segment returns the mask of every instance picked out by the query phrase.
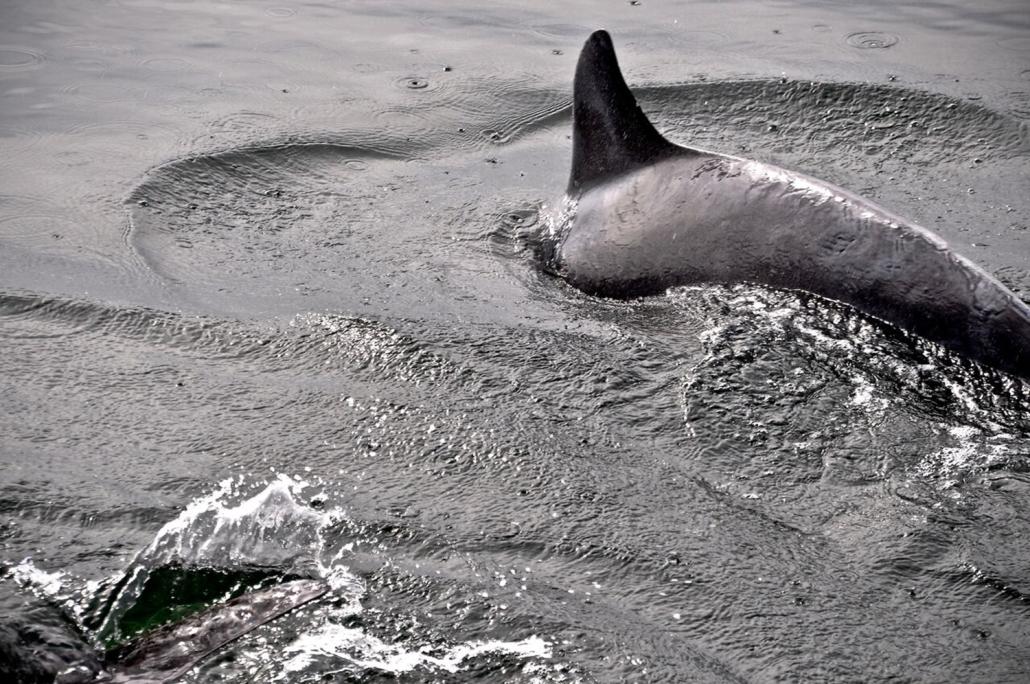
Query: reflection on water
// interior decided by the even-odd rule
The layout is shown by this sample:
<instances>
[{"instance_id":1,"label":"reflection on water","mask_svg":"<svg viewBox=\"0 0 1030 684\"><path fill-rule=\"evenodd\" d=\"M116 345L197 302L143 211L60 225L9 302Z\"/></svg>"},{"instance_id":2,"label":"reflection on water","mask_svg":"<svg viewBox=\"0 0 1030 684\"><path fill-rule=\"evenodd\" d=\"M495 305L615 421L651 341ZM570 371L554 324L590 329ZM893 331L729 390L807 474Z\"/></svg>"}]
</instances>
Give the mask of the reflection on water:
<instances>
[{"instance_id":1,"label":"reflection on water","mask_svg":"<svg viewBox=\"0 0 1030 684\"><path fill-rule=\"evenodd\" d=\"M19 681L46 681L76 663L98 672L105 647L167 621L190 629L199 615L226 615L228 601L301 579L329 583L332 590L204 657L183 680L599 681L906 680L1018 681L1028 669L1030 562L1019 540L1030 532L1030 398L1027 387L825 300L743 286L686 288L643 302L611 302L583 296L539 269L532 245L568 178L570 79L580 43L594 27L612 30L627 77L654 121L676 141L792 167L860 192L935 230L1023 295L1030 290L1026 23L1020 3L856 6L822 0L816 3L632 3L544 5L366 4L17 3L0 8L0 416L0 540L0 672Z\"/></svg>"}]
</instances>

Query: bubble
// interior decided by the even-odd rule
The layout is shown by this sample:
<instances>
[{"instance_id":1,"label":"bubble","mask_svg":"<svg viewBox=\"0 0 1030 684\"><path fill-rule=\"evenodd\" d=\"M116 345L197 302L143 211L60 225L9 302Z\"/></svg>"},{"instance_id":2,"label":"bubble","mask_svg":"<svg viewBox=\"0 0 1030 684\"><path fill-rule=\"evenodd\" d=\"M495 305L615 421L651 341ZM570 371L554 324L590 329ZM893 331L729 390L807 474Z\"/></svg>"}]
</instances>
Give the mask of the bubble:
<instances>
[{"instance_id":1,"label":"bubble","mask_svg":"<svg viewBox=\"0 0 1030 684\"><path fill-rule=\"evenodd\" d=\"M898 43L899 39L898 35L880 32L858 32L847 35L844 41L850 46L861 49L879 49L888 48Z\"/></svg>"},{"instance_id":2,"label":"bubble","mask_svg":"<svg viewBox=\"0 0 1030 684\"><path fill-rule=\"evenodd\" d=\"M297 11L289 7L272 7L267 9L266 8L266 13L273 17L282 18L286 18L294 16Z\"/></svg>"}]
</instances>

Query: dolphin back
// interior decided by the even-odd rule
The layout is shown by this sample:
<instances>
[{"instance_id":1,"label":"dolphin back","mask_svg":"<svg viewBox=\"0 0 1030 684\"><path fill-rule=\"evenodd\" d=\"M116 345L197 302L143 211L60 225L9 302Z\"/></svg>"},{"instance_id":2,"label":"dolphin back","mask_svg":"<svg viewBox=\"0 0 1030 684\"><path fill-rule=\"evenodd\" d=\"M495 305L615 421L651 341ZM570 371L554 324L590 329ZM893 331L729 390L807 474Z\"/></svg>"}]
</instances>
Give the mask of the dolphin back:
<instances>
[{"instance_id":1,"label":"dolphin back","mask_svg":"<svg viewBox=\"0 0 1030 684\"><path fill-rule=\"evenodd\" d=\"M669 287L686 284L751 282L784 289L796 289L835 299L1002 371L1030 380L1030 307L994 277L950 249L939 236L859 196L815 178L751 160L675 145L664 138L643 113L621 74L610 36L602 30L588 37L578 61L574 84L573 159L567 194L572 201L567 222L555 231L557 242L548 266L577 288L600 296L628 298L661 293Z\"/></svg>"},{"instance_id":2,"label":"dolphin back","mask_svg":"<svg viewBox=\"0 0 1030 684\"><path fill-rule=\"evenodd\" d=\"M178 679L198 662L233 641L261 626L325 594L329 586L320 580L296 580L243 595L226 603L214 606L182 622L167 625L126 646L107 653L111 676L103 680L112 684L163 684Z\"/></svg>"}]
</instances>

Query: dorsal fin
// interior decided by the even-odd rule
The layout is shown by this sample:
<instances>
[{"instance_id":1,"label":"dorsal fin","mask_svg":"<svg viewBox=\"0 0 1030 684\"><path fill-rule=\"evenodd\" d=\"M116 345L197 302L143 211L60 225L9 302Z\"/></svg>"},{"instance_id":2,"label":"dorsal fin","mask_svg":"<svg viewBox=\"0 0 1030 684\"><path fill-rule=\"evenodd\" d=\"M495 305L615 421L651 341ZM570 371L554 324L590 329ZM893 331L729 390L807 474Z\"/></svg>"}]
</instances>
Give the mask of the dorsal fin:
<instances>
[{"instance_id":1,"label":"dorsal fin","mask_svg":"<svg viewBox=\"0 0 1030 684\"><path fill-rule=\"evenodd\" d=\"M621 74L610 36L605 30L593 32L584 45L577 66L574 83L573 159L568 194L577 194L592 184L686 150L667 141L654 127L640 108Z\"/></svg>"}]
</instances>

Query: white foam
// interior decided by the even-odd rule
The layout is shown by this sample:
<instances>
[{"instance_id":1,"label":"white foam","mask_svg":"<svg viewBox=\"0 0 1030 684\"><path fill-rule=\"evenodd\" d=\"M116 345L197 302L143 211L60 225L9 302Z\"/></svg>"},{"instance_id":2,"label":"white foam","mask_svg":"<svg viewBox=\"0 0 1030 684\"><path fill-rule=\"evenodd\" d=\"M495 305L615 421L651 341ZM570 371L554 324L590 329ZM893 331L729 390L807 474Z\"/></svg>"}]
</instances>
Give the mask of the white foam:
<instances>
[{"instance_id":1,"label":"white foam","mask_svg":"<svg viewBox=\"0 0 1030 684\"><path fill-rule=\"evenodd\" d=\"M551 658L551 644L535 635L519 641L472 641L449 647L440 652L427 646L412 651L402 645L388 643L357 628L346 627L328 622L315 631L302 635L284 650L290 656L283 666L282 680L290 680L288 674L302 671L324 658L348 663L347 669L374 670L395 674L409 672L419 667L454 673L459 672L464 661L488 653L502 653L524 658Z\"/></svg>"},{"instance_id":2,"label":"white foam","mask_svg":"<svg viewBox=\"0 0 1030 684\"><path fill-rule=\"evenodd\" d=\"M36 567L31 558L27 558L11 569L12 578L21 585L30 589L41 596L53 598L59 595L68 575L63 571L49 572Z\"/></svg>"},{"instance_id":3,"label":"white foam","mask_svg":"<svg viewBox=\"0 0 1030 684\"><path fill-rule=\"evenodd\" d=\"M942 478L941 489L947 489L958 484L964 474L1004 460L1010 448L1005 442L1012 439L1010 434L987 434L981 429L967 425L947 426L947 431L955 441L954 445L941 448L921 460L916 470L925 477Z\"/></svg>"},{"instance_id":4,"label":"white foam","mask_svg":"<svg viewBox=\"0 0 1030 684\"><path fill-rule=\"evenodd\" d=\"M104 634L137 599L153 567L177 563L189 566L234 567L239 565L291 569L327 580L336 594L360 596L364 590L362 581L334 558L327 560L325 530L346 516L339 509L317 510L306 504L304 494L312 485L299 478L278 474L276 478L248 497L242 492L243 480L224 479L213 491L190 502L180 514L161 528L147 548L140 552L126 571L127 581L120 582L119 594L97 632Z\"/></svg>"}]
</instances>

